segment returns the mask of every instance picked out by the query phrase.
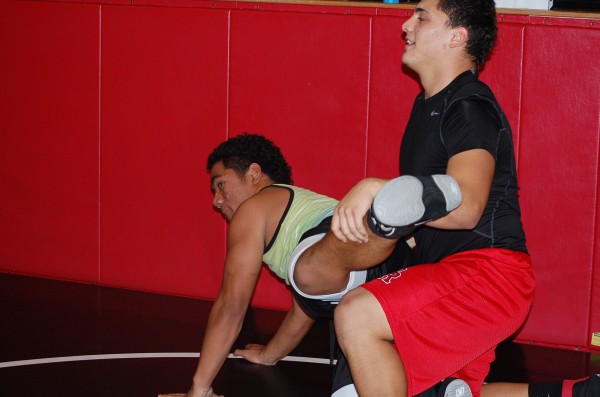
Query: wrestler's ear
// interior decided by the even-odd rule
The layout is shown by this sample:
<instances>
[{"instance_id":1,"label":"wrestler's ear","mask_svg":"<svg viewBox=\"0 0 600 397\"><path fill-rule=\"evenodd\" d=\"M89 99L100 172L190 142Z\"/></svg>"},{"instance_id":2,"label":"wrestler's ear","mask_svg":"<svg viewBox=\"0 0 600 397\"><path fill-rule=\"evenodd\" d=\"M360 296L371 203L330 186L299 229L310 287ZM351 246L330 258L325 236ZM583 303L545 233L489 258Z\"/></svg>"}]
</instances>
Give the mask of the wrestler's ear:
<instances>
[{"instance_id":1,"label":"wrestler's ear","mask_svg":"<svg viewBox=\"0 0 600 397\"><path fill-rule=\"evenodd\" d=\"M453 48L460 47L467 44L468 38L469 37L467 28L462 27L457 27L452 29L452 33L450 45Z\"/></svg>"},{"instance_id":2,"label":"wrestler's ear","mask_svg":"<svg viewBox=\"0 0 600 397\"><path fill-rule=\"evenodd\" d=\"M250 177L253 184L257 184L260 180L262 175L262 170L259 164L257 163L251 163L246 174Z\"/></svg>"}]
</instances>

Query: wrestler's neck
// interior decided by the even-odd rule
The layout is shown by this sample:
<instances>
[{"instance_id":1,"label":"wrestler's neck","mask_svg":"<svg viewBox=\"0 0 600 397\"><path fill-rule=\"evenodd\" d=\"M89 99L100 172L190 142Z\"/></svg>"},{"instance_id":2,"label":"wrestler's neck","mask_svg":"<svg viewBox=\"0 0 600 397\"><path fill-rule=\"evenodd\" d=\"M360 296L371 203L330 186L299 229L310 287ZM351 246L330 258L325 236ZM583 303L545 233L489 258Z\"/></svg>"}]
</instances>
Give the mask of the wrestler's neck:
<instances>
[{"instance_id":1,"label":"wrestler's neck","mask_svg":"<svg viewBox=\"0 0 600 397\"><path fill-rule=\"evenodd\" d=\"M438 65L418 72L426 99L435 95L446 87L458 76L463 73L476 67L474 62L461 59L459 59L454 62L450 62Z\"/></svg>"},{"instance_id":2,"label":"wrestler's neck","mask_svg":"<svg viewBox=\"0 0 600 397\"><path fill-rule=\"evenodd\" d=\"M260 191L266 187L267 187L276 183L275 181L268 176L264 174L262 174L259 181L258 182L255 186L256 192Z\"/></svg>"}]
</instances>

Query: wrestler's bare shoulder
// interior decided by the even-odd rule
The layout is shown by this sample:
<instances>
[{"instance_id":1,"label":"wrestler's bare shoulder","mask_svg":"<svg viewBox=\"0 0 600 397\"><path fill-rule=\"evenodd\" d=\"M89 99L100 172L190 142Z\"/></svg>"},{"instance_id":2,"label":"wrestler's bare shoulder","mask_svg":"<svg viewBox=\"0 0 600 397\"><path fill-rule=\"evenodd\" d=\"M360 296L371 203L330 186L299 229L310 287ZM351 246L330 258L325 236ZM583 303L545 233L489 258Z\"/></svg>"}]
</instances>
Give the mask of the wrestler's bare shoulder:
<instances>
[{"instance_id":1,"label":"wrestler's bare shoulder","mask_svg":"<svg viewBox=\"0 0 600 397\"><path fill-rule=\"evenodd\" d=\"M287 208L290 198L290 191L287 189L271 188L266 188L257 192L243 202L235 212L232 223L239 223L243 218L244 222L250 221L255 222L260 221L269 224L274 223L278 223Z\"/></svg>"}]
</instances>

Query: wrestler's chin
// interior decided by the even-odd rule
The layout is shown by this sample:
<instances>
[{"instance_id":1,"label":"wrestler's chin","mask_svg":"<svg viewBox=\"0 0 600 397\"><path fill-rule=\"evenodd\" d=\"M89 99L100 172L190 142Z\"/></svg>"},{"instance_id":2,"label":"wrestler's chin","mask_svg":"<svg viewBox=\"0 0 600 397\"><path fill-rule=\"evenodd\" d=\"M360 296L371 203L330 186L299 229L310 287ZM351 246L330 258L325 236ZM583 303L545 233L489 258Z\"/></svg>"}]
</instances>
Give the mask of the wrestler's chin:
<instances>
[{"instance_id":1,"label":"wrestler's chin","mask_svg":"<svg viewBox=\"0 0 600 397\"><path fill-rule=\"evenodd\" d=\"M403 66L408 68L414 72L418 73L418 71L416 68L416 63L411 61L408 57L403 56L402 59L402 64Z\"/></svg>"},{"instance_id":2,"label":"wrestler's chin","mask_svg":"<svg viewBox=\"0 0 600 397\"><path fill-rule=\"evenodd\" d=\"M225 220L228 224L230 222L233 214L226 211L222 209L221 208L220 214L221 212L221 215Z\"/></svg>"}]
</instances>

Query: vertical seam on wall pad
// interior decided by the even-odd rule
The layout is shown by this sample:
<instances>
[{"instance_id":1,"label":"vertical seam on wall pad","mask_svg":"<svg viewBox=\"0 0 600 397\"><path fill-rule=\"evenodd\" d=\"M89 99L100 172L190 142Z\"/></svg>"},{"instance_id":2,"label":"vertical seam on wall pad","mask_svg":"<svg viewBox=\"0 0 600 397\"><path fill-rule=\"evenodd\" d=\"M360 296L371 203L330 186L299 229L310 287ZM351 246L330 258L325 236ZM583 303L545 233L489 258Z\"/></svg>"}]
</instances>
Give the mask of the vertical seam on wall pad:
<instances>
[{"instance_id":1,"label":"vertical seam on wall pad","mask_svg":"<svg viewBox=\"0 0 600 397\"><path fill-rule=\"evenodd\" d=\"M600 293L593 281L600 279L595 277L596 272L598 272L598 267L592 265L596 263L596 239L593 239L592 246L592 264L590 278L591 282L589 299L588 322L587 339L585 347L591 351L599 347L593 344L595 341L594 333L600 331L600 328L594 330L594 319L598 323L600 323L600 318L596 319L594 317L594 303L600 305L600 296L597 297ZM598 200L599 165L597 161L595 171L596 187L594 200L596 215L600 209ZM598 227L597 216L592 217L593 227L593 235L598 236ZM600 140L597 139L596 144L596 159L598 159L600 155ZM597 125L600 133L600 113L599 111Z\"/></svg>"},{"instance_id":2,"label":"vertical seam on wall pad","mask_svg":"<svg viewBox=\"0 0 600 397\"><path fill-rule=\"evenodd\" d=\"M519 116L517 122L517 130L519 134L519 144L517 150L519 155L515 161L516 163L517 175L519 175L519 161L521 157L521 153L522 141L521 137L522 117L523 90L524 66L525 42L525 29L523 26L521 37L521 42L520 65L520 72L521 80L519 85L518 98L518 110ZM513 145L514 143L514 129L513 131Z\"/></svg>"},{"instance_id":3,"label":"vertical seam on wall pad","mask_svg":"<svg viewBox=\"0 0 600 397\"><path fill-rule=\"evenodd\" d=\"M226 112L225 129L226 137L229 137L230 134L229 127L230 101L230 87L231 65L231 14L232 10L230 9L227 13L227 63L226 86Z\"/></svg>"},{"instance_id":4,"label":"vertical seam on wall pad","mask_svg":"<svg viewBox=\"0 0 600 397\"><path fill-rule=\"evenodd\" d=\"M363 174L365 178L367 176L369 156L369 138L370 128L369 130L370 122L370 109L371 87L372 58L373 46L373 17L369 17L369 34L368 55L367 88L366 125L365 126L365 140L364 144L365 150L365 155L363 167Z\"/></svg>"},{"instance_id":5,"label":"vertical seam on wall pad","mask_svg":"<svg viewBox=\"0 0 600 397\"><path fill-rule=\"evenodd\" d=\"M97 227L97 283L100 284L101 274L101 210L102 212L101 203L101 196L102 192L101 179L101 173L102 133L102 58L102 5L99 5L98 24L99 22L98 31L98 47L99 45L98 54L98 197L97 206L98 210Z\"/></svg>"}]
</instances>

